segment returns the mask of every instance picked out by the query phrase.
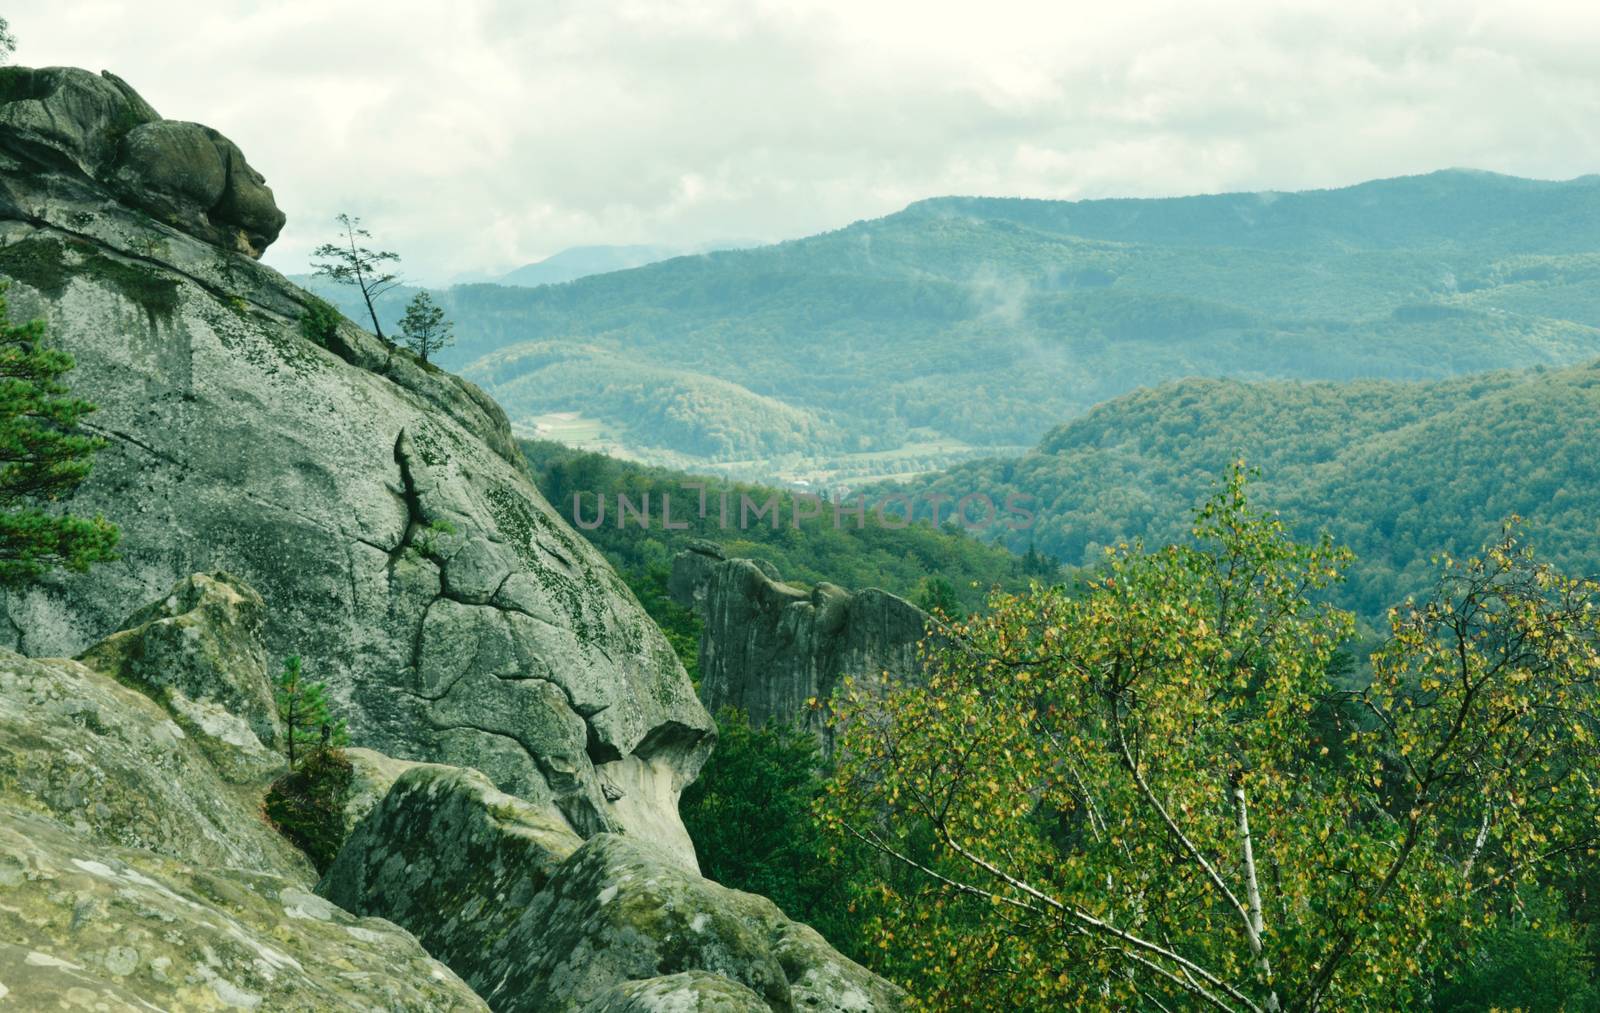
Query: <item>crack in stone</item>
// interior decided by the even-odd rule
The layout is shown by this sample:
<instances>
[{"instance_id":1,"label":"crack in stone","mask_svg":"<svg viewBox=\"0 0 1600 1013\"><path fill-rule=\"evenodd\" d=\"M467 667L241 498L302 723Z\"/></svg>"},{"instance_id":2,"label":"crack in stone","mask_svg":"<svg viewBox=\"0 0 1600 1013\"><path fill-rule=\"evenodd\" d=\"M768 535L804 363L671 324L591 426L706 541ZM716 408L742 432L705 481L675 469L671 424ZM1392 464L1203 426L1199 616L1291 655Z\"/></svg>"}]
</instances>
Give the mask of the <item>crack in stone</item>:
<instances>
[{"instance_id":1,"label":"crack in stone","mask_svg":"<svg viewBox=\"0 0 1600 1013\"><path fill-rule=\"evenodd\" d=\"M591 760L589 769L568 772L555 769L546 758L517 734L488 728L468 722L446 723L437 720L430 706L427 718L436 732L470 731L507 740L516 744L530 760L551 796L553 803L576 831L586 838L602 832L621 832L621 828L590 797L590 787L600 785L600 778ZM573 790L566 792L557 791L553 782L572 782Z\"/></svg>"}]
</instances>

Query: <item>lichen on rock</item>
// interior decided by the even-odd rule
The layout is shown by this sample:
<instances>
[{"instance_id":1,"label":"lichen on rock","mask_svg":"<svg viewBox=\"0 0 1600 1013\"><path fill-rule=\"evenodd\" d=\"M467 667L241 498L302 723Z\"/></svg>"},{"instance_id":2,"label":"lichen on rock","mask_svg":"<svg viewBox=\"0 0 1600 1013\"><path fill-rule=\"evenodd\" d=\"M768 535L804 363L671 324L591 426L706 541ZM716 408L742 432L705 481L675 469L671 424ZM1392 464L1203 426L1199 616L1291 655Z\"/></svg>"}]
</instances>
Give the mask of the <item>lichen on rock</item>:
<instances>
[{"instance_id":1,"label":"lichen on rock","mask_svg":"<svg viewBox=\"0 0 1600 1013\"><path fill-rule=\"evenodd\" d=\"M257 870L199 866L147 852L84 840L50 819L8 810L0 802L0 982L7 988L2 1005L20 1010L68 1009L283 1010L375 1009L421 1011L488 1009L459 978L424 952L411 935L386 920L352 916L310 892L299 879Z\"/></svg>"},{"instance_id":2,"label":"lichen on rock","mask_svg":"<svg viewBox=\"0 0 1600 1013\"><path fill-rule=\"evenodd\" d=\"M485 1010L471 990L393 923L351 915L312 893L311 866L261 817L262 778L283 767L277 760L251 780L216 762L221 747L185 730L184 711L169 711L180 681L199 696L190 701L226 714L206 688L225 685L226 670L205 674L195 659L251 659L260 649L258 629L244 618L260 598L238 583L197 575L136 616L135 636L115 637L90 654L115 672L145 637L162 649L139 653L143 679L132 686L75 660L27 658L0 648L0 981L5 1008L320 1010L334 1008L414 1010ZM151 629L182 630L178 638L209 646L198 654L167 650L173 645ZM170 680L154 669L162 657L181 669ZM256 741L248 725L234 717L242 734Z\"/></svg>"}]
</instances>

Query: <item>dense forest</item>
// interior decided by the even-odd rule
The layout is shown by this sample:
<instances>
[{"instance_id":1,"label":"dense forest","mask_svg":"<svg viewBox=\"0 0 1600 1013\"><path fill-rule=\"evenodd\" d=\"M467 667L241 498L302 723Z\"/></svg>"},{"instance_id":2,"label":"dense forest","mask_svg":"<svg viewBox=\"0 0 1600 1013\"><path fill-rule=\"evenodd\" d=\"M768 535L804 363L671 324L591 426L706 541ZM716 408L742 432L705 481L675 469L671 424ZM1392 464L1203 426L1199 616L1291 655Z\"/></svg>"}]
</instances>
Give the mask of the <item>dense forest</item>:
<instances>
[{"instance_id":1,"label":"dense forest","mask_svg":"<svg viewBox=\"0 0 1600 1013\"><path fill-rule=\"evenodd\" d=\"M526 433L544 414L580 411L608 429L616 445L663 462L751 461L747 475L773 476L760 462L796 451L820 459L942 439L991 448L1033 443L1051 426L1138 387L1191 376L1320 379L1434 379L1501 368L1570 364L1600 355L1600 258L1586 246L1600 215L1600 177L1553 183L1455 171L1306 193L1075 202L949 198L920 202L897 214L770 247L709 253L533 289L461 285L436 296L457 323L458 345L440 361L485 385ZM384 311L395 316L406 299L397 292ZM332 291L350 313L350 293Z\"/></svg>"},{"instance_id":2,"label":"dense forest","mask_svg":"<svg viewBox=\"0 0 1600 1013\"><path fill-rule=\"evenodd\" d=\"M807 734L775 725L753 729L735 712L720 716L725 738L681 806L709 876L780 899L848 951L937 1009L1272 1009L1593 1010L1600 1007L1596 976L1594 743L1600 726L1591 688L1600 672L1600 586L1540 562L1524 531L1510 530L1453 563L1432 565L1427 593L1386 618L1364 673L1352 680L1354 617L1322 595L1356 559L1329 540L1297 542L1273 512L1256 506L1243 469L1225 470L1212 494L1182 518L1192 530L1176 544L1121 548L1080 581L992 595L985 609L928 647L926 680L871 693L845 686L832 702L844 743L827 761Z\"/></svg>"},{"instance_id":3,"label":"dense forest","mask_svg":"<svg viewBox=\"0 0 1600 1013\"><path fill-rule=\"evenodd\" d=\"M1059 569L1053 560L1033 550L1019 555L948 526L937 529L924 522L898 528L874 523L871 517L859 528L849 515L836 527L826 506L821 516L794 524L796 492L646 466L545 441L522 441L521 446L543 495L567 518L592 524L598 518L598 496L607 500L605 521L581 532L604 553L665 632L692 673L697 660L699 628L697 620L667 596L667 582L673 556L695 538L716 541L731 556L760 558L772 563L787 582L803 585L827 581L849 588L878 587L924 605L959 614L980 607L992 589L1019 589L1033 580L1054 580ZM742 494L762 505L776 499L778 526L761 521L741 526L737 514ZM631 515L627 525L618 524L617 497L621 493L632 504L653 504L648 528ZM672 522L687 527L666 530L661 512L664 497L670 497ZM725 493L735 505L724 528L717 504ZM704 517L697 510L702 486L710 506Z\"/></svg>"},{"instance_id":4,"label":"dense forest","mask_svg":"<svg viewBox=\"0 0 1600 1013\"><path fill-rule=\"evenodd\" d=\"M1259 497L1304 536L1326 531L1360 557L1339 597L1368 619L1422 587L1435 552L1465 553L1492 537L1505 517L1520 514L1545 556L1575 573L1600 571L1600 456L1594 452L1593 433L1600 429L1600 364L1553 370L1501 372L1433 382L1267 383L1193 379L1141 390L1105 404L1049 433L1036 449L1018 459L975 461L906 488L922 495L941 490L958 496L975 489L998 498L1013 492L1030 496L1038 521L1028 530L1012 531L997 523L990 534L1018 551L1033 545L1072 566L1093 564L1109 546L1137 537L1155 545L1184 537L1187 508L1204 497L1231 461L1241 458L1260 472Z\"/></svg>"}]
</instances>

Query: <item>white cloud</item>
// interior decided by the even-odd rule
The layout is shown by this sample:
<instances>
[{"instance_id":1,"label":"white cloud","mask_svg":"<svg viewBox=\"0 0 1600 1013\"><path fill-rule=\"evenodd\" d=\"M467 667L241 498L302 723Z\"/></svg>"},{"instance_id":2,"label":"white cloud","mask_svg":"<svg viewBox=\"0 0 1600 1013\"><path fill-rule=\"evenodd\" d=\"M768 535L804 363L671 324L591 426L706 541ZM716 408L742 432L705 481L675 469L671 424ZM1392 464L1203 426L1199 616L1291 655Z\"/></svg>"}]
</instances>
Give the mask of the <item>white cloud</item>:
<instances>
[{"instance_id":1,"label":"white cloud","mask_svg":"<svg viewBox=\"0 0 1600 1013\"><path fill-rule=\"evenodd\" d=\"M268 260L298 270L337 210L358 212L420 279L515 265L579 243L692 243L718 238L795 236L893 210L912 199L952 192L1068 197L1313 187L1460 165L1559 179L1600 169L1599 8L1587 2L1407 3L1361 1L1077 4L1053 0L832 0L803 4L756 0L466 0L448 5L410 0L150 0L143 3L31 0L7 6L23 64L71 63L121 73L167 116L203 121L232 136L272 182L291 224Z\"/></svg>"}]
</instances>

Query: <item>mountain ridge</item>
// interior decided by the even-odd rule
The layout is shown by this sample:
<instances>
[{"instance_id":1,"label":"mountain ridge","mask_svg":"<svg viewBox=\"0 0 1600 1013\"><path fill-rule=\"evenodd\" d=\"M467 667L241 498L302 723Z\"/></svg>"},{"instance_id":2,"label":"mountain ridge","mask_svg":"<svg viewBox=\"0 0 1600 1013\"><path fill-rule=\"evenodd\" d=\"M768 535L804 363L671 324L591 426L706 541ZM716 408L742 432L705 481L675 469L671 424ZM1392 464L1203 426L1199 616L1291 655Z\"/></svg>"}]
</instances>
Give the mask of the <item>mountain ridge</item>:
<instances>
[{"instance_id":1,"label":"mountain ridge","mask_svg":"<svg viewBox=\"0 0 1600 1013\"><path fill-rule=\"evenodd\" d=\"M534 290L462 285L437 296L457 323L458 345L441 358L497 395L521 431L573 436L640 460L770 482L789 475L832 486L936 468L1004 446L1031 445L1052 425L1136 388L1194 375L1259 379L1424 379L1540 364L1556 367L1600 355L1600 226L1600 176L1543 182L1476 172L1446 171L1305 193L1064 202L1009 198L937 198L832 231L764 247L682 258ZM609 363L604 396L584 405L576 393L595 356L597 349ZM769 419L751 408L769 398L789 408ZM687 416L688 425L664 429L652 419ZM737 441L716 433L736 419Z\"/></svg>"}]
</instances>

